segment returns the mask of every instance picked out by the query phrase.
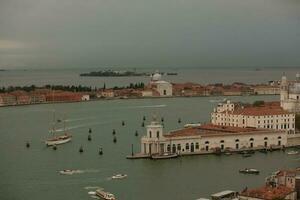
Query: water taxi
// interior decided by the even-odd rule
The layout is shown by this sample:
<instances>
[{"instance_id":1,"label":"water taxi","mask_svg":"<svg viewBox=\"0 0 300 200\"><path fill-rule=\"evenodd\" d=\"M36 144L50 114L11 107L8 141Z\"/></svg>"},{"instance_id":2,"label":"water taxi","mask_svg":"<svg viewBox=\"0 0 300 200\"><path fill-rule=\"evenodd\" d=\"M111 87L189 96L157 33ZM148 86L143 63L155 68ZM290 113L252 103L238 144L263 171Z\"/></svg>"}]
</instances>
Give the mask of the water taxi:
<instances>
[{"instance_id":1,"label":"water taxi","mask_svg":"<svg viewBox=\"0 0 300 200\"><path fill-rule=\"evenodd\" d=\"M125 174L117 174L111 177L113 179L122 179L127 177L127 175Z\"/></svg>"},{"instance_id":2,"label":"water taxi","mask_svg":"<svg viewBox=\"0 0 300 200\"><path fill-rule=\"evenodd\" d=\"M238 173L251 174L259 174L260 173L259 170L252 168L246 168L238 171L240 172Z\"/></svg>"},{"instance_id":3,"label":"water taxi","mask_svg":"<svg viewBox=\"0 0 300 200\"><path fill-rule=\"evenodd\" d=\"M65 169L66 170L62 170L58 172L62 175L72 175L76 173L80 173L83 172L79 170L75 170Z\"/></svg>"},{"instance_id":4,"label":"water taxi","mask_svg":"<svg viewBox=\"0 0 300 200\"><path fill-rule=\"evenodd\" d=\"M96 195L101 198L107 200L116 200L115 196L112 194L108 192L106 192L100 189L99 189L97 190L96 191Z\"/></svg>"}]
</instances>

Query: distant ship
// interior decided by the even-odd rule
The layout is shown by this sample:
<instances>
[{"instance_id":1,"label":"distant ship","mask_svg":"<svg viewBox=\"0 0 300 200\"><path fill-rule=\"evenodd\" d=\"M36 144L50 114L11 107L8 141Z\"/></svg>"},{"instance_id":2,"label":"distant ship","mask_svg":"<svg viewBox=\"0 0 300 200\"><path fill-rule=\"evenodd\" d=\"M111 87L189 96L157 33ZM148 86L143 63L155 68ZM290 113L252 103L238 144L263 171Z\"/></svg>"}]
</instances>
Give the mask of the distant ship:
<instances>
[{"instance_id":1,"label":"distant ship","mask_svg":"<svg viewBox=\"0 0 300 200\"><path fill-rule=\"evenodd\" d=\"M46 145L48 146L52 146L57 145L64 144L71 141L72 137L72 135L66 132L65 119L63 120L64 126L63 130L64 134L59 136L56 135L56 131L57 133L55 126L57 122L59 123L63 121L59 120L55 121L55 113L54 111L53 120L53 126L51 131L52 135L52 137L48 138L45 142Z\"/></svg>"}]
</instances>

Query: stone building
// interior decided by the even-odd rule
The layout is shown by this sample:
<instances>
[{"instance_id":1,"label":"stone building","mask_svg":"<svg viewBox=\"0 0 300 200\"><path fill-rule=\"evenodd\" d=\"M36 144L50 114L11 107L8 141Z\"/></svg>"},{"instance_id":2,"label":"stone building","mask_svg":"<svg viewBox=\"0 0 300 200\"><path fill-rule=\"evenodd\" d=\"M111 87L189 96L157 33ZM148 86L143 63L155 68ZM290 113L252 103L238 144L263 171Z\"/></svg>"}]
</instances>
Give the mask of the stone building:
<instances>
[{"instance_id":1,"label":"stone building","mask_svg":"<svg viewBox=\"0 0 300 200\"><path fill-rule=\"evenodd\" d=\"M283 76L281 80L280 97L280 104L283 109L292 112L300 112L300 74L297 74L296 76L296 80L294 81L288 82L286 76Z\"/></svg>"},{"instance_id":2,"label":"stone building","mask_svg":"<svg viewBox=\"0 0 300 200\"><path fill-rule=\"evenodd\" d=\"M236 103L234 103L228 100L228 101L218 104L217 106L211 114L211 120L212 124L216 125L238 127L251 127L267 129L284 130L288 131L290 133L295 133L295 113L287 111L282 108L278 102L269 102L259 106L247 105L243 105Z\"/></svg>"},{"instance_id":3,"label":"stone building","mask_svg":"<svg viewBox=\"0 0 300 200\"><path fill-rule=\"evenodd\" d=\"M231 151L238 151L250 149L279 148L287 144L287 135L286 131L280 130L273 130L250 128L233 127L208 124L197 127L189 128L185 128L180 130L172 131L166 134L163 131L163 126L158 121L154 120L146 127L147 135L141 138L141 154L147 155L169 153L177 153L181 155L190 154L201 154L212 153L217 150L224 151L228 150Z\"/></svg>"}]
</instances>

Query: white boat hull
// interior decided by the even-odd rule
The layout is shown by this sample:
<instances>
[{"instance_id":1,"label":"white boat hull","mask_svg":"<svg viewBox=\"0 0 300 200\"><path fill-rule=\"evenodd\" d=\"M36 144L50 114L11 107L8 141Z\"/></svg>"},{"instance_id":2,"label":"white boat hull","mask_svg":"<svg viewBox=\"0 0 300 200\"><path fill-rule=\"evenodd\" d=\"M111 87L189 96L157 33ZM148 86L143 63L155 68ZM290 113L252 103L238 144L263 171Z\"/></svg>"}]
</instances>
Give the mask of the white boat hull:
<instances>
[{"instance_id":1,"label":"white boat hull","mask_svg":"<svg viewBox=\"0 0 300 200\"><path fill-rule=\"evenodd\" d=\"M71 141L71 138L65 138L67 139L63 139L55 141L45 141L46 145L48 146L52 146L57 145L64 144Z\"/></svg>"}]
</instances>

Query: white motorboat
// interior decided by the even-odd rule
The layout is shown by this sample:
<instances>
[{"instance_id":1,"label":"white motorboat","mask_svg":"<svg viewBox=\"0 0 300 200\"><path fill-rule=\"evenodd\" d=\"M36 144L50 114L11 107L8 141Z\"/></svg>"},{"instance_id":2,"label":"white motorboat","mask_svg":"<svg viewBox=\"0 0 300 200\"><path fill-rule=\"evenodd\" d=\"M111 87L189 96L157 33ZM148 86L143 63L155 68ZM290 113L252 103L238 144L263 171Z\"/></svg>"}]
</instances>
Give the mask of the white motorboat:
<instances>
[{"instance_id":1,"label":"white motorboat","mask_svg":"<svg viewBox=\"0 0 300 200\"><path fill-rule=\"evenodd\" d=\"M96 189L96 195L101 198L107 200L116 200L115 196L112 194L108 192L106 192L102 190L98 189L97 191Z\"/></svg>"},{"instance_id":2,"label":"white motorboat","mask_svg":"<svg viewBox=\"0 0 300 200\"><path fill-rule=\"evenodd\" d=\"M111 177L113 179L122 179L127 177L127 175L125 174L117 174Z\"/></svg>"},{"instance_id":3,"label":"white motorboat","mask_svg":"<svg viewBox=\"0 0 300 200\"><path fill-rule=\"evenodd\" d=\"M292 150L286 153L289 155L296 155L300 152L294 150Z\"/></svg>"},{"instance_id":4,"label":"white motorboat","mask_svg":"<svg viewBox=\"0 0 300 200\"><path fill-rule=\"evenodd\" d=\"M184 128L188 128L197 127L201 126L201 123L189 123L187 124L186 125L185 123Z\"/></svg>"},{"instance_id":5,"label":"white motorboat","mask_svg":"<svg viewBox=\"0 0 300 200\"><path fill-rule=\"evenodd\" d=\"M241 173L248 174L259 174L260 173L259 170L252 168L246 168L238 171Z\"/></svg>"},{"instance_id":6,"label":"white motorboat","mask_svg":"<svg viewBox=\"0 0 300 200\"><path fill-rule=\"evenodd\" d=\"M62 175L72 175L76 173L81 173L83 172L79 170L75 170L65 169L66 170L62 170L58 172Z\"/></svg>"}]
</instances>

